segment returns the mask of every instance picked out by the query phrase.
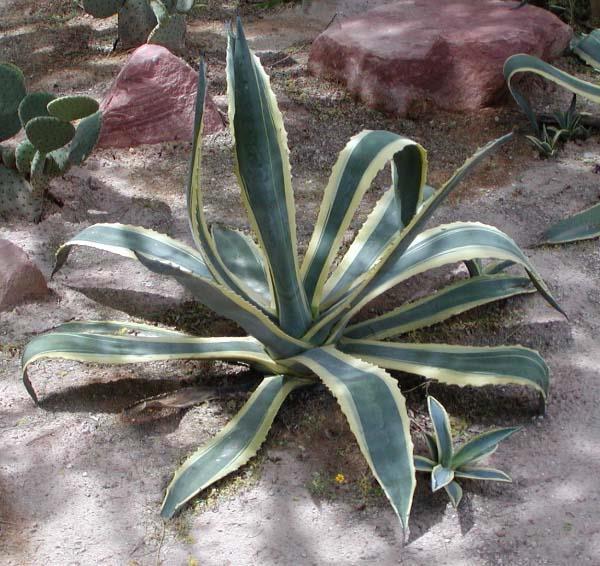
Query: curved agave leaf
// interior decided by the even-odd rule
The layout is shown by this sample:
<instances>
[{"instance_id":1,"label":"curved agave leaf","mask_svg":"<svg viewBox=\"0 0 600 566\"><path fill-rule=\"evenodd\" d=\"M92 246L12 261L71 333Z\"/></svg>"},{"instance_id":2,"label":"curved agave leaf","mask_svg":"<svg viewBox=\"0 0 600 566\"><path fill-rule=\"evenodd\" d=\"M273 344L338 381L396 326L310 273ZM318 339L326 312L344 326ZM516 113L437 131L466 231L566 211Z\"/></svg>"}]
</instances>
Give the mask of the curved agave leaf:
<instances>
[{"instance_id":1,"label":"curved agave leaf","mask_svg":"<svg viewBox=\"0 0 600 566\"><path fill-rule=\"evenodd\" d=\"M437 443L434 435L425 431L424 436L427 443L429 452L431 457L434 461L438 461L439 457L437 447Z\"/></svg>"},{"instance_id":2,"label":"curved agave leaf","mask_svg":"<svg viewBox=\"0 0 600 566\"><path fill-rule=\"evenodd\" d=\"M530 103L513 82L514 77L518 74L526 72L532 72L572 92L596 103L600 103L600 87L591 83L576 78L533 56L522 54L510 56L504 63L504 75L513 98L525 113L539 137L540 130L536 116Z\"/></svg>"},{"instance_id":3,"label":"curved agave leaf","mask_svg":"<svg viewBox=\"0 0 600 566\"><path fill-rule=\"evenodd\" d=\"M491 468L477 467L470 467L464 466L454 472L455 477L460 478L494 481L512 482L512 479L503 471Z\"/></svg>"},{"instance_id":4,"label":"curved agave leaf","mask_svg":"<svg viewBox=\"0 0 600 566\"><path fill-rule=\"evenodd\" d=\"M354 239L350 247L333 273L324 285L322 293L324 298L319 307L323 310L329 308L342 298L349 288L373 266L381 255L393 241L404 227L400 219L400 211L394 189L388 189L377 203Z\"/></svg>"},{"instance_id":5,"label":"curved agave leaf","mask_svg":"<svg viewBox=\"0 0 600 566\"><path fill-rule=\"evenodd\" d=\"M449 497L454 508L457 508L462 498L463 491L460 485L456 481L452 481L444 487L445 490ZM455 474L456 477L456 471Z\"/></svg>"},{"instance_id":6,"label":"curved agave leaf","mask_svg":"<svg viewBox=\"0 0 600 566\"><path fill-rule=\"evenodd\" d=\"M274 284L278 315L282 330L295 337L301 337L311 324L310 311L299 273L297 250L295 214L287 138L281 114L267 76L257 57L250 52L241 24L238 18L237 36L229 40L227 77L230 108L230 124L235 142L236 169L242 193L242 200L247 210L251 224L265 253Z\"/></svg>"},{"instance_id":7,"label":"curved agave leaf","mask_svg":"<svg viewBox=\"0 0 600 566\"><path fill-rule=\"evenodd\" d=\"M582 240L595 238L600 236L600 203L599 203L559 222L550 227L544 234L544 238L543 243L554 244L572 242Z\"/></svg>"},{"instance_id":8,"label":"curved agave leaf","mask_svg":"<svg viewBox=\"0 0 600 566\"><path fill-rule=\"evenodd\" d=\"M124 335L130 333L135 333L135 335L148 336L191 336L184 333L148 324L117 321L97 321L89 320L87 321L75 321L62 324L52 330L54 332L83 333L113 335Z\"/></svg>"},{"instance_id":9,"label":"curved agave leaf","mask_svg":"<svg viewBox=\"0 0 600 566\"><path fill-rule=\"evenodd\" d=\"M286 358L292 356L309 347L307 343L287 335L263 313L227 288L220 285L209 279L187 271L178 266L164 261L153 259L140 253L137 257L141 263L154 272L173 277L193 294L197 300L221 315L226 317L240 325L244 330L264 344L273 358Z\"/></svg>"},{"instance_id":10,"label":"curved agave leaf","mask_svg":"<svg viewBox=\"0 0 600 566\"><path fill-rule=\"evenodd\" d=\"M600 71L600 29L594 29L589 35L581 34L571 40L570 46L573 52L578 56L586 63L598 71Z\"/></svg>"},{"instance_id":11,"label":"curved agave leaf","mask_svg":"<svg viewBox=\"0 0 600 566\"><path fill-rule=\"evenodd\" d=\"M337 302L350 300L355 304L356 300L366 287L388 263L394 264L404 253L421 231L424 225L442 202L463 179L485 158L499 147L513 138L512 132L489 143L474 154L457 170L441 189L436 192L419 208L417 213L409 225L400 231L387 246L370 269L362 276L355 279L351 287ZM336 326L336 331L332 333L335 339L358 309L353 309L341 317ZM325 295L324 302L327 303L329 297Z\"/></svg>"},{"instance_id":12,"label":"curved agave leaf","mask_svg":"<svg viewBox=\"0 0 600 566\"><path fill-rule=\"evenodd\" d=\"M399 178L397 174L397 167L392 167L392 174L393 187L387 190L371 212L339 264L323 287L323 294L325 298L321 303L320 308L327 309L342 297L354 283L372 267L404 227L400 217L400 212L397 202L395 186L399 184ZM424 185L422 193L422 200L419 204L418 210L436 193L435 189L428 185Z\"/></svg>"},{"instance_id":13,"label":"curved agave leaf","mask_svg":"<svg viewBox=\"0 0 600 566\"><path fill-rule=\"evenodd\" d=\"M404 399L395 380L383 370L339 351L332 347L311 349L291 359L314 371L336 398L349 423L351 429L367 462L391 503L404 528L408 533L408 521L415 485L415 475L413 457L413 446L410 434L410 424Z\"/></svg>"},{"instance_id":14,"label":"curved agave leaf","mask_svg":"<svg viewBox=\"0 0 600 566\"><path fill-rule=\"evenodd\" d=\"M95 248L133 259L137 259L137 254L142 253L153 258L174 263L191 272L208 279L213 279L202 256L192 248L163 234L139 227L120 224L95 224L85 229L61 246L56 253L56 263L53 271L53 275L64 265L72 248L77 245Z\"/></svg>"},{"instance_id":15,"label":"curved agave leaf","mask_svg":"<svg viewBox=\"0 0 600 566\"><path fill-rule=\"evenodd\" d=\"M87 331L80 333L64 331L64 326L62 331L54 332L36 337L28 343L22 357L22 375L25 386L33 399L37 404L37 396L27 375L27 369L30 364L41 359L61 359L110 364L119 364L178 359L216 359L245 362L271 368L276 370L277 366L265 352L261 344L251 338L197 338L182 334L170 333L158 336L110 335Z\"/></svg>"},{"instance_id":16,"label":"curved agave leaf","mask_svg":"<svg viewBox=\"0 0 600 566\"><path fill-rule=\"evenodd\" d=\"M428 458L418 455L414 455L414 462L415 470L421 472L431 472L436 464L436 462Z\"/></svg>"},{"instance_id":17,"label":"curved agave leaf","mask_svg":"<svg viewBox=\"0 0 600 566\"><path fill-rule=\"evenodd\" d=\"M519 346L481 347L469 347L438 344L416 344L344 339L338 346L342 351L384 368L412 373L449 384L463 386L467 385L474 386L513 384L531 387L539 391L546 397L549 386L549 369L538 352Z\"/></svg>"},{"instance_id":18,"label":"curved agave leaf","mask_svg":"<svg viewBox=\"0 0 600 566\"><path fill-rule=\"evenodd\" d=\"M435 324L473 308L512 296L535 291L528 278L502 274L500 275L480 275L448 286L436 293L425 297L415 302L406 304L384 315L347 327L344 332L344 336L355 339L381 339L399 335L404 333Z\"/></svg>"},{"instance_id":19,"label":"curved agave leaf","mask_svg":"<svg viewBox=\"0 0 600 566\"><path fill-rule=\"evenodd\" d=\"M433 396L428 396L428 409L435 433L435 439L440 465L435 467L432 473L432 479L437 474L434 491L444 486L452 480L452 476L443 472L442 469L451 466L453 455L453 449L451 429L449 418L445 408Z\"/></svg>"},{"instance_id":20,"label":"curved agave leaf","mask_svg":"<svg viewBox=\"0 0 600 566\"><path fill-rule=\"evenodd\" d=\"M273 291L271 277L265 264L265 260L261 250L251 238L239 231L222 226L212 225L212 233L217 252L239 287L244 289L247 294L275 316L275 305L273 299Z\"/></svg>"},{"instance_id":21,"label":"curved agave leaf","mask_svg":"<svg viewBox=\"0 0 600 566\"><path fill-rule=\"evenodd\" d=\"M330 340L334 342L338 340L351 318L370 301L399 283L413 276L428 270L468 259L489 258L511 261L524 267L532 282L550 304L564 315L536 270L513 240L505 234L493 227L478 223L463 223L459 222L440 226L426 231L419 235L402 255L393 254L394 261L389 260L360 292L355 294L353 305L341 318L332 332Z\"/></svg>"},{"instance_id":22,"label":"curved agave leaf","mask_svg":"<svg viewBox=\"0 0 600 566\"><path fill-rule=\"evenodd\" d=\"M488 431L475 437L462 446L454 456L452 460L452 467L459 468L471 462L482 458L490 453L502 441L509 437L516 432L522 427L512 427Z\"/></svg>"},{"instance_id":23,"label":"curved agave leaf","mask_svg":"<svg viewBox=\"0 0 600 566\"><path fill-rule=\"evenodd\" d=\"M473 260L469 260L464 262L464 263L467 268L470 277L474 277L485 274L484 271L482 261L478 259Z\"/></svg>"},{"instance_id":24,"label":"curved agave leaf","mask_svg":"<svg viewBox=\"0 0 600 566\"><path fill-rule=\"evenodd\" d=\"M446 486L452 482L455 474L453 470L445 467L439 464L432 469L431 476L431 487L433 492L434 492Z\"/></svg>"},{"instance_id":25,"label":"curved agave leaf","mask_svg":"<svg viewBox=\"0 0 600 566\"><path fill-rule=\"evenodd\" d=\"M244 465L256 454L264 441L278 411L286 397L296 388L312 383L304 380L277 375L265 378L235 417L223 430L186 460L178 470L169 486L162 506L161 515L166 518L170 518L188 501L208 486Z\"/></svg>"},{"instance_id":26,"label":"curved agave leaf","mask_svg":"<svg viewBox=\"0 0 600 566\"><path fill-rule=\"evenodd\" d=\"M563 312L555 301L541 278L531 263L512 239L496 228L483 224L471 222L459 222L440 226L426 231L418 236L404 254L396 257L394 261L388 261L361 293L357 306L353 307L352 313L356 312L371 300L401 282L415 275L434 268L467 259L486 258L501 260L509 260L524 267L533 283L551 305L562 313Z\"/></svg>"},{"instance_id":27,"label":"curved agave leaf","mask_svg":"<svg viewBox=\"0 0 600 566\"><path fill-rule=\"evenodd\" d=\"M338 251L342 238L352 219L365 193L378 173L389 161L393 161L393 168L396 185L394 192L393 205L398 211L398 221L407 224L413 217L422 198L423 187L426 179L426 151L412 140L387 131L370 131L366 130L353 137L339 155L325 190L316 225L304 259L301 272L308 299L312 302L313 313L317 311L321 300L321 292L332 262Z\"/></svg>"},{"instance_id":28,"label":"curved agave leaf","mask_svg":"<svg viewBox=\"0 0 600 566\"><path fill-rule=\"evenodd\" d=\"M471 460L470 464L475 464L485 459L495 453L498 447L498 445L494 445L494 446L489 447L489 449L483 452L476 458L472 460Z\"/></svg>"}]
</instances>

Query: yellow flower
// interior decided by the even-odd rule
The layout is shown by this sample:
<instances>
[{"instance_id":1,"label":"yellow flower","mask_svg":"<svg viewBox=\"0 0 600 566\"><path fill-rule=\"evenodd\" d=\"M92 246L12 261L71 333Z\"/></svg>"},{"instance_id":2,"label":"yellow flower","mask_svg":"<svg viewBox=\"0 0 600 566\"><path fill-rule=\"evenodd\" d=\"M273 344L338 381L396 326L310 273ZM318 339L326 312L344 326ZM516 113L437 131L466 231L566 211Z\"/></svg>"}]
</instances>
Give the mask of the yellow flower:
<instances>
[{"instance_id":1,"label":"yellow flower","mask_svg":"<svg viewBox=\"0 0 600 566\"><path fill-rule=\"evenodd\" d=\"M340 473L338 473L335 477L335 479L336 483L341 484L345 483L346 480L344 474Z\"/></svg>"}]
</instances>

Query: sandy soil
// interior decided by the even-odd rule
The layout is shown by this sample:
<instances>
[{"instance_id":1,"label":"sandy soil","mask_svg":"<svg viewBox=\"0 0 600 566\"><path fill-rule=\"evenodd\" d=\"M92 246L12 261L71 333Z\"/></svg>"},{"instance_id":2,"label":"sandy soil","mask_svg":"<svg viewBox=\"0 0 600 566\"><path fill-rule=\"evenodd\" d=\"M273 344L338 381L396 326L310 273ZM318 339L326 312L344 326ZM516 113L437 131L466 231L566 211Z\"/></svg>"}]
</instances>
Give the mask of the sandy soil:
<instances>
[{"instance_id":1,"label":"sandy soil","mask_svg":"<svg viewBox=\"0 0 600 566\"><path fill-rule=\"evenodd\" d=\"M600 253L597 240L563 247L536 247L540 234L547 225L598 200L600 148L597 134L579 145L569 144L557 160L540 161L522 141L513 142L488 161L439 212L431 225L451 220L475 220L496 225L514 238L527 252L569 315L569 322L552 312L538 297L520 298L477 310L421 334L423 339L466 344L520 343L543 350L554 378L546 415L540 413L537 398L517 388L466 390L424 384L418 379L398 373L414 421L425 426L424 398L432 392L449 408L461 437L495 425L524 424L524 431L504 443L491 462L512 474L513 485L465 484L466 499L457 512L421 478L413 509L410 541L405 547L393 512L369 474L336 403L323 391L296 394L286 403L259 458L200 497L175 520L164 524L157 513L165 488L179 462L227 422L258 378L240 367L194 362L111 367L62 362L37 363L30 374L43 403L34 408L19 379L19 356L28 339L66 320L96 318L147 320L177 326L200 335L228 335L240 330L194 303L177 284L148 273L133 263L106 254L76 251L50 285L54 294L48 299L0 315L0 563L10 565L64 564L271 565L447 564L454 565L600 564L599 484L600 458L600 401L598 333L600 328ZM308 76L305 69L309 42L337 11L345 12L352 3L324 3L264 11L245 7L247 35L262 54L283 110L291 146L301 248L307 244L332 162L349 137L364 128L385 128L411 136L429 149L432 183L437 185L479 145L511 129L521 118L511 105L470 115L437 114L399 120L364 109L336 86ZM99 221L118 221L150 227L189 242L182 195L190 144L164 144L125 151L96 151L84 166L55 181L52 191L66 203L60 208L51 204L38 226L12 221L0 224L0 235L22 246L47 275L51 272L55 247L84 227ZM67 0L47 3L0 2L1 55L23 66L32 87L102 95L127 54L111 52L115 21L94 22ZM221 133L207 139L205 178L209 219L246 229L231 168L229 134ZM211 2L191 23L189 61L202 51L208 60L211 91L221 105L225 88L223 23L235 7ZM227 395L188 410L156 412L135 421L124 417L123 410L140 399L196 383L216 388L239 385L242 395ZM382 309L439 284L460 271L458 267L409 283L372 308ZM360 209L363 216L385 185L380 178ZM564 103L565 97L548 88L543 104ZM332 480L339 472L348 479L341 487Z\"/></svg>"}]
</instances>

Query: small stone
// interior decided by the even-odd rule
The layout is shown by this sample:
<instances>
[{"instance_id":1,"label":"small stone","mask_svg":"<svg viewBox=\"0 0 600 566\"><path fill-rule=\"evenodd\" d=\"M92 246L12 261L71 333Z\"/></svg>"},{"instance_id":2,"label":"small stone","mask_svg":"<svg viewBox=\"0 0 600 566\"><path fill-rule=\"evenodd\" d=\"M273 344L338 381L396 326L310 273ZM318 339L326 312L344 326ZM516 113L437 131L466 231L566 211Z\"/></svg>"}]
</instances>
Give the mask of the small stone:
<instances>
[{"instance_id":1,"label":"small stone","mask_svg":"<svg viewBox=\"0 0 600 566\"><path fill-rule=\"evenodd\" d=\"M0 239L0 285L0 311L8 311L21 304L30 301L43 298L50 293L44 277L40 270L33 264L25 252L19 247L7 240Z\"/></svg>"},{"instance_id":2,"label":"small stone","mask_svg":"<svg viewBox=\"0 0 600 566\"><path fill-rule=\"evenodd\" d=\"M193 131L198 73L183 61L174 55L167 49L159 45L147 44L135 50L122 69L101 104L103 119L101 135L98 145L102 147L127 148L140 145L180 140L191 141ZM211 98L206 96L204 119L204 133L213 133L224 128L223 120Z\"/></svg>"}]
</instances>

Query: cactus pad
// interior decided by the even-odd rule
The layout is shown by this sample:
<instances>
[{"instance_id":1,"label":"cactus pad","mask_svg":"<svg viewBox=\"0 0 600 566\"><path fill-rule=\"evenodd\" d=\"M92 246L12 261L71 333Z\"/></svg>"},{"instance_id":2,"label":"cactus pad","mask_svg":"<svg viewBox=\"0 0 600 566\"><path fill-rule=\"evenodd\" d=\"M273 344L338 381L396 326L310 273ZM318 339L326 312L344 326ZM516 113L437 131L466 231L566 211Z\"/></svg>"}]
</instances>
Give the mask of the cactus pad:
<instances>
[{"instance_id":1,"label":"cactus pad","mask_svg":"<svg viewBox=\"0 0 600 566\"><path fill-rule=\"evenodd\" d=\"M102 119L102 113L98 111L80 122L75 133L75 135L69 147L68 158L69 162L73 165L80 165L88 156L97 142L100 134Z\"/></svg>"},{"instance_id":2,"label":"cactus pad","mask_svg":"<svg viewBox=\"0 0 600 566\"><path fill-rule=\"evenodd\" d=\"M30 181L33 186L34 182L39 183L44 178L45 174L45 170L46 154L39 151L36 151L31 163L30 177Z\"/></svg>"},{"instance_id":3,"label":"cactus pad","mask_svg":"<svg viewBox=\"0 0 600 566\"><path fill-rule=\"evenodd\" d=\"M53 177L63 175L68 169L70 165L69 158L69 151L65 148L60 148L48 154L44 165L44 176Z\"/></svg>"},{"instance_id":4,"label":"cactus pad","mask_svg":"<svg viewBox=\"0 0 600 566\"><path fill-rule=\"evenodd\" d=\"M72 124L55 117L38 117L28 122L25 129L28 138L35 147L43 153L48 153L65 145L73 139L75 133L75 129Z\"/></svg>"},{"instance_id":5,"label":"cactus pad","mask_svg":"<svg viewBox=\"0 0 600 566\"><path fill-rule=\"evenodd\" d=\"M0 115L12 115L17 112L19 104L26 94L26 89L22 72L14 65L5 63L0 65Z\"/></svg>"},{"instance_id":6,"label":"cactus pad","mask_svg":"<svg viewBox=\"0 0 600 566\"><path fill-rule=\"evenodd\" d=\"M186 27L185 17L181 14L173 14L165 21L157 25L148 38L148 43L157 44L161 45L172 51L182 50L184 46Z\"/></svg>"},{"instance_id":7,"label":"cactus pad","mask_svg":"<svg viewBox=\"0 0 600 566\"><path fill-rule=\"evenodd\" d=\"M17 112L9 114L0 114L0 142L4 141L11 138L19 132L21 128L21 124Z\"/></svg>"},{"instance_id":8,"label":"cactus pad","mask_svg":"<svg viewBox=\"0 0 600 566\"><path fill-rule=\"evenodd\" d=\"M49 102L56 98L53 94L45 92L38 92L34 93L30 93L23 98L18 108L18 112L21 124L24 128L31 119L41 116L48 116L49 114L47 108Z\"/></svg>"},{"instance_id":9,"label":"cactus pad","mask_svg":"<svg viewBox=\"0 0 600 566\"><path fill-rule=\"evenodd\" d=\"M150 0L150 5L158 22L159 25L168 22L170 10L168 8L168 4L159 0Z\"/></svg>"},{"instance_id":10,"label":"cactus pad","mask_svg":"<svg viewBox=\"0 0 600 566\"><path fill-rule=\"evenodd\" d=\"M15 169L16 167L15 149L11 147L1 147L1 155L2 163L8 168Z\"/></svg>"},{"instance_id":11,"label":"cactus pad","mask_svg":"<svg viewBox=\"0 0 600 566\"><path fill-rule=\"evenodd\" d=\"M182 13L186 13L190 11L193 7L195 3L195 0L176 0L175 4L175 8L178 12Z\"/></svg>"},{"instance_id":12,"label":"cactus pad","mask_svg":"<svg viewBox=\"0 0 600 566\"><path fill-rule=\"evenodd\" d=\"M125 49L132 47L136 47L145 43L150 33L157 24L156 18L147 0L126 0L119 11L118 26L118 30L120 46Z\"/></svg>"},{"instance_id":13,"label":"cactus pad","mask_svg":"<svg viewBox=\"0 0 600 566\"><path fill-rule=\"evenodd\" d=\"M16 215L25 217L29 220L38 221L42 213L43 201L43 191L40 195L40 190L34 190L28 182L19 175L16 171L0 166L0 214L8 217Z\"/></svg>"},{"instance_id":14,"label":"cactus pad","mask_svg":"<svg viewBox=\"0 0 600 566\"><path fill-rule=\"evenodd\" d=\"M28 140L23 140L17 147L15 151L16 165L17 170L24 176L28 177L31 169L31 163L35 154L36 150L32 143Z\"/></svg>"},{"instance_id":15,"label":"cactus pad","mask_svg":"<svg viewBox=\"0 0 600 566\"><path fill-rule=\"evenodd\" d=\"M83 7L86 13L98 18L106 18L116 14L123 4L124 0L83 0Z\"/></svg>"},{"instance_id":16,"label":"cactus pad","mask_svg":"<svg viewBox=\"0 0 600 566\"><path fill-rule=\"evenodd\" d=\"M49 115L56 117L68 122L84 118L98 111L99 105L97 101L92 98L85 96L76 95L72 96L65 96L55 99L48 103L47 108Z\"/></svg>"}]
</instances>

